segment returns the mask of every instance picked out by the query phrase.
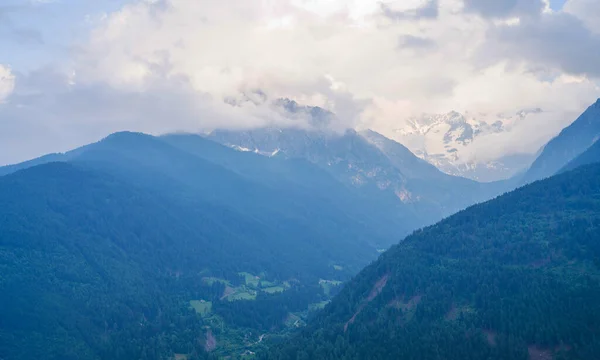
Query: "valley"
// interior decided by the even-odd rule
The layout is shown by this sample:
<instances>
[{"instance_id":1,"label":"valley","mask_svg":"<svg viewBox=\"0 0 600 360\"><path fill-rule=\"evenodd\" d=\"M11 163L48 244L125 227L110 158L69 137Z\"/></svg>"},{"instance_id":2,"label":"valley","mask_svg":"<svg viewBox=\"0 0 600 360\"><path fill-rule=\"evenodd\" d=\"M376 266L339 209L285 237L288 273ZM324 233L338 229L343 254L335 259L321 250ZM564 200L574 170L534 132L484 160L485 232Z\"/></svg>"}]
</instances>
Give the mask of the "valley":
<instances>
[{"instance_id":1,"label":"valley","mask_svg":"<svg viewBox=\"0 0 600 360\"><path fill-rule=\"evenodd\" d=\"M596 246L593 238L597 228L597 143L562 158L552 157L557 175L513 191L524 180L520 175L504 182L482 183L446 174L411 153L406 147L373 131L334 133L324 130L262 128L244 132L220 131L206 135L170 134L156 137L141 133L120 132L83 147L0 168L0 263L3 269L0 284L0 352L8 358L89 359L225 359L368 358L409 357L418 353L432 359L455 348L461 359L487 357L494 359L561 356L567 359L594 353L593 333L572 330L587 319L595 320L594 306L586 299L596 293ZM565 130L544 149L532 169L558 144L571 143L578 134ZM595 104L569 128L584 127L587 138L596 136L587 123L595 114ZM520 311L525 322L505 322L506 315ZM551 320L535 315L555 310L564 315ZM323 117L323 113L310 108L303 110Z\"/></svg>"}]
</instances>

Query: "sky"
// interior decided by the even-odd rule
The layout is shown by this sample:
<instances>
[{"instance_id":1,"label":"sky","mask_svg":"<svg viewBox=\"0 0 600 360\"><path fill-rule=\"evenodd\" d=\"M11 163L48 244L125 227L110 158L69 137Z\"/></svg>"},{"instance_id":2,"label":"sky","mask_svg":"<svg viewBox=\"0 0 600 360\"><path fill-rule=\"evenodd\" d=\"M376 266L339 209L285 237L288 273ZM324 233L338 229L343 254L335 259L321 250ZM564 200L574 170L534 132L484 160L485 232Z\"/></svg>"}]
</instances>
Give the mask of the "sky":
<instances>
[{"instance_id":1,"label":"sky","mask_svg":"<svg viewBox=\"0 0 600 360\"><path fill-rule=\"evenodd\" d=\"M158 134L175 131L201 132L216 128L242 129L268 125L289 126L291 121L268 105L247 100L259 91L270 99L286 97L307 105L324 107L338 114L337 128L372 128L385 134L404 126L407 118L426 113L464 112L487 114L514 113L523 109L541 108L542 112L529 116L525 124L478 146L477 150L491 158L518 152L534 152L600 96L600 0L174 0L3 0L0 4L0 164L15 163L47 153L65 151L99 139L115 131L128 130Z\"/></svg>"}]
</instances>

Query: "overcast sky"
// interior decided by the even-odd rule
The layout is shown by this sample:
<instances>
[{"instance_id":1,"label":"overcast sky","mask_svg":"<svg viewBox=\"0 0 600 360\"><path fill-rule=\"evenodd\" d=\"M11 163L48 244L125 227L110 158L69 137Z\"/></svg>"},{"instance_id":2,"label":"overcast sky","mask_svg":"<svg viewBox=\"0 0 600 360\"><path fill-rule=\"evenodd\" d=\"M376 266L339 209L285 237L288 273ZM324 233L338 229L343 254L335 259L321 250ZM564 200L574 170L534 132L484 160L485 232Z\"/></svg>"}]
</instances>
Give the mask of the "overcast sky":
<instances>
[{"instance_id":1,"label":"overcast sky","mask_svg":"<svg viewBox=\"0 0 600 360\"><path fill-rule=\"evenodd\" d=\"M233 108L223 100L260 89L270 98L288 97L305 104L322 106L335 112L346 127L370 127L383 132L401 127L405 118L423 113L458 112L509 113L526 108L540 108L545 111L528 119L529 123L489 143L497 149L518 146L525 151L534 151L600 96L600 0L587 0L303 0L1 0L0 5L0 164L11 163L92 142L116 130L134 130L157 134L176 130L197 131L218 127L238 128L287 123L269 108L251 103Z\"/></svg>"}]
</instances>

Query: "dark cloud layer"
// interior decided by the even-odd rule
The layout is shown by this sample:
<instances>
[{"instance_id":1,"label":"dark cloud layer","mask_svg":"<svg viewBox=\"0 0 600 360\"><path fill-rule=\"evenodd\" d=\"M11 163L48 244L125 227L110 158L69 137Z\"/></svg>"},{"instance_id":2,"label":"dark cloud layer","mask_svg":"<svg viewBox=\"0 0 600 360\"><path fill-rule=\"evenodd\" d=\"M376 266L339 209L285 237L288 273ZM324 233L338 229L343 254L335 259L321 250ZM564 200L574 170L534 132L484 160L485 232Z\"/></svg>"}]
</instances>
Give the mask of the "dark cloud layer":
<instances>
[{"instance_id":1,"label":"dark cloud layer","mask_svg":"<svg viewBox=\"0 0 600 360\"><path fill-rule=\"evenodd\" d=\"M465 11L475 13L487 18L506 18L514 16L533 15L538 15L541 13L545 6L542 0L464 0Z\"/></svg>"},{"instance_id":2,"label":"dark cloud layer","mask_svg":"<svg viewBox=\"0 0 600 360\"><path fill-rule=\"evenodd\" d=\"M404 11L396 11L392 9L388 6L382 3L381 8L384 15L388 18L395 21L411 20L426 19L436 19L439 14L439 0L430 0L422 6L412 10Z\"/></svg>"},{"instance_id":3,"label":"dark cloud layer","mask_svg":"<svg viewBox=\"0 0 600 360\"><path fill-rule=\"evenodd\" d=\"M566 13L546 14L538 19L523 19L519 25L513 26L502 26L494 27L488 34L489 40L483 51L486 57L513 60L517 59L561 69L570 74L585 75L595 78L600 78L600 34L591 32L580 19Z\"/></svg>"},{"instance_id":4,"label":"dark cloud layer","mask_svg":"<svg viewBox=\"0 0 600 360\"><path fill-rule=\"evenodd\" d=\"M6 1L6 4L0 5L0 41L8 41L15 42L19 44L31 43L40 44L44 44L44 39L42 33L38 30L31 27L23 27L16 24L14 20L18 18L18 16L34 9L31 4L21 1Z\"/></svg>"},{"instance_id":5,"label":"dark cloud layer","mask_svg":"<svg viewBox=\"0 0 600 360\"><path fill-rule=\"evenodd\" d=\"M400 36L398 46L399 44L399 48L420 49L430 49L436 47L436 42L433 40L428 38L410 35L404 35Z\"/></svg>"},{"instance_id":6,"label":"dark cloud layer","mask_svg":"<svg viewBox=\"0 0 600 360\"><path fill-rule=\"evenodd\" d=\"M31 28L24 28L14 27L10 25L5 26L0 26L0 39L2 39L20 44L44 44L44 38L41 32L35 29Z\"/></svg>"}]
</instances>

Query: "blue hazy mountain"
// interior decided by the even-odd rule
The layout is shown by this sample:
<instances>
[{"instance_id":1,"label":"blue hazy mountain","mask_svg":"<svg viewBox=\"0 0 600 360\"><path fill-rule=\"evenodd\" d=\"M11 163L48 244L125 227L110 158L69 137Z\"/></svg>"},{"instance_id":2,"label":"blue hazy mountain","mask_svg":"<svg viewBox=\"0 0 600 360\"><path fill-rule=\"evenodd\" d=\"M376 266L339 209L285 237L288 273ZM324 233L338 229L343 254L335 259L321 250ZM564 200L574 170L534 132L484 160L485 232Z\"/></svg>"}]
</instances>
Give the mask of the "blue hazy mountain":
<instances>
[{"instance_id":1,"label":"blue hazy mountain","mask_svg":"<svg viewBox=\"0 0 600 360\"><path fill-rule=\"evenodd\" d=\"M600 162L600 142L596 141L594 144L583 153L570 162L564 167L559 171L562 172L569 171L585 165L591 164L595 163Z\"/></svg>"},{"instance_id":2,"label":"blue hazy mountain","mask_svg":"<svg viewBox=\"0 0 600 360\"><path fill-rule=\"evenodd\" d=\"M320 129L280 128L261 128L253 130L239 131L216 130L209 135L210 139L243 152L252 152L271 157L283 157L289 159L303 159L318 166L346 185L369 197L397 208L396 214L413 214L418 219L414 228L429 224L477 202L486 200L500 193L504 188L498 184L483 184L470 180L445 174L426 162L418 158L402 145L372 131L366 131L361 133L351 130L340 133Z\"/></svg>"},{"instance_id":3,"label":"blue hazy mountain","mask_svg":"<svg viewBox=\"0 0 600 360\"><path fill-rule=\"evenodd\" d=\"M541 153L522 178L521 182L526 183L545 178L553 175L570 162L585 151L600 138L600 98L596 103L592 105L577 119L569 126L563 130L545 146Z\"/></svg>"},{"instance_id":4,"label":"blue hazy mountain","mask_svg":"<svg viewBox=\"0 0 600 360\"><path fill-rule=\"evenodd\" d=\"M390 246L389 237L395 237L398 231L403 232L412 231L418 219L408 211L393 203L380 201L363 193L355 191L353 187L342 184L321 168L301 158L295 158L289 159L281 156L267 157L256 153L235 151L227 147L198 135L190 134L171 134L160 137L163 141L177 148L226 168L257 183L289 193L285 196L291 196L296 192L305 202L324 203L331 212L345 213L357 222L370 225L372 244L377 239L378 246L385 247Z\"/></svg>"},{"instance_id":5,"label":"blue hazy mountain","mask_svg":"<svg viewBox=\"0 0 600 360\"><path fill-rule=\"evenodd\" d=\"M305 161L263 158L253 154L243 154L199 137L173 136L168 140L137 133L117 133L88 146L3 169L8 174L0 178L0 265L3 269L0 284L0 353L4 359L91 359L170 358L174 353L193 354L197 358L205 357L204 342L197 339L207 335L204 319L188 309L191 300L211 302L211 312L227 325L211 333L223 345L237 338L236 331L249 334L281 331L289 314L306 314L311 305L326 301L341 280L346 280L376 257L378 248L393 241L400 223L324 171ZM201 147L213 147L208 155Z\"/></svg>"}]
</instances>

